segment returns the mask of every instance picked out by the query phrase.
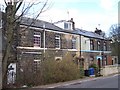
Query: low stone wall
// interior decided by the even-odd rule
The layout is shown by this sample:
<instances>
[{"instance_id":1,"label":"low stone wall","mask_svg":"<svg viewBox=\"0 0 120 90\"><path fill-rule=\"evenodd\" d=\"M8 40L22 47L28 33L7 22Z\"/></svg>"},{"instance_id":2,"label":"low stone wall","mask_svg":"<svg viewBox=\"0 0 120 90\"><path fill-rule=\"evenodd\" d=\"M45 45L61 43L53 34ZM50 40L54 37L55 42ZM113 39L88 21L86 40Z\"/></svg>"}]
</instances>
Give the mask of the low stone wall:
<instances>
[{"instance_id":1,"label":"low stone wall","mask_svg":"<svg viewBox=\"0 0 120 90\"><path fill-rule=\"evenodd\" d=\"M116 65L109 65L107 66L106 66L102 68L101 69L101 73L100 71L101 75L106 76L117 73L120 73L120 66Z\"/></svg>"}]
</instances>

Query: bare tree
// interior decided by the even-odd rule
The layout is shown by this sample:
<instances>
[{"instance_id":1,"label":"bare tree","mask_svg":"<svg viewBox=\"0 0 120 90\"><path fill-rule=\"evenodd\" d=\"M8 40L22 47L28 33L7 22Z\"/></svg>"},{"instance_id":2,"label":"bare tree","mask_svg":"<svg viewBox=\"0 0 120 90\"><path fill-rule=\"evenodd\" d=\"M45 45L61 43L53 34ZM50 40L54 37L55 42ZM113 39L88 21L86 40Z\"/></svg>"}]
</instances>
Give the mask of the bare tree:
<instances>
[{"instance_id":1,"label":"bare tree","mask_svg":"<svg viewBox=\"0 0 120 90\"><path fill-rule=\"evenodd\" d=\"M15 57L13 57L12 52L13 51L17 50L16 49L15 45L14 48L16 50L13 50L13 46L15 34L16 34L15 31L16 31L19 24L18 21L20 22L21 21L21 17L22 17L28 14L30 10L33 6L40 5L41 5L41 7L39 6L40 7L37 14L33 17L33 20L29 26L28 25L26 29L29 28L40 15L40 14L44 12L49 8L51 7L46 5L48 5L48 0L47 0L43 2L39 1L40 2L34 2L30 3L32 2L27 3L27 6L26 3L25 4L24 0L10 0L8 3L7 0L4 0L4 1L6 5L5 20L5 28L3 29L5 41L6 41L5 44L5 50L3 52L2 67L2 75L3 81L2 79L3 83L3 88L6 88L7 81L7 77L8 65L12 62L16 62L12 60L15 60ZM21 13L19 12L21 9Z\"/></svg>"},{"instance_id":2,"label":"bare tree","mask_svg":"<svg viewBox=\"0 0 120 90\"><path fill-rule=\"evenodd\" d=\"M112 54L115 55L119 56L118 57L118 62L120 65L120 25L119 24L115 24L110 27L110 31L109 35L113 42L111 45L112 50Z\"/></svg>"}]
</instances>

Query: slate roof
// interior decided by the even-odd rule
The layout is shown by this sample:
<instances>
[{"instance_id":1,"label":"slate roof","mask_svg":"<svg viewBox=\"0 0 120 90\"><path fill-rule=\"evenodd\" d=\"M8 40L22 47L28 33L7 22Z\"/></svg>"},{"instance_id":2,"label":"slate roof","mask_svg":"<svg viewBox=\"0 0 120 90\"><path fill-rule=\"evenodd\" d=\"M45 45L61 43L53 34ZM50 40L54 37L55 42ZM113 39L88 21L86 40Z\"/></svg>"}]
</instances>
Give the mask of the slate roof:
<instances>
[{"instance_id":1,"label":"slate roof","mask_svg":"<svg viewBox=\"0 0 120 90\"><path fill-rule=\"evenodd\" d=\"M29 25L33 27L42 28L53 30L57 31L61 31L63 30L59 27L58 27L51 23L45 21L39 20L35 20L31 18L29 18L23 17L21 20L21 25L24 25L29 26ZM45 24L45 28L44 26ZM31 25L31 23L32 23L32 24Z\"/></svg>"},{"instance_id":2,"label":"slate roof","mask_svg":"<svg viewBox=\"0 0 120 90\"><path fill-rule=\"evenodd\" d=\"M34 22L34 19L30 18L23 17L21 21L21 25L28 25L28 26L32 23L31 27L32 25L32 27L43 28L45 24L45 29L49 29L50 30L64 32L73 34L82 35L88 37L102 39L104 39L102 36L90 31L88 31L77 28L74 30L73 31L69 30L65 30L57 26L52 23L50 23L45 21L39 20L35 20Z\"/></svg>"},{"instance_id":3,"label":"slate roof","mask_svg":"<svg viewBox=\"0 0 120 90\"><path fill-rule=\"evenodd\" d=\"M94 32L84 30L76 28L74 31L74 33L88 37L92 38L103 39L104 39L102 35L97 34Z\"/></svg>"}]
</instances>

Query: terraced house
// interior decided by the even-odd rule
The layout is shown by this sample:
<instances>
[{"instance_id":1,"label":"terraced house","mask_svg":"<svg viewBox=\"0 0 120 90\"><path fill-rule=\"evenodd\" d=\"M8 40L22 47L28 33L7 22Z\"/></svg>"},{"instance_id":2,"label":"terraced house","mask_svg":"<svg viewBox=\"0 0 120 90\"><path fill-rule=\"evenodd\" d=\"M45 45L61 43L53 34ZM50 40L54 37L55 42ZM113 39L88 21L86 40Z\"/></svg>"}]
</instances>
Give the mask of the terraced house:
<instances>
[{"instance_id":1,"label":"terraced house","mask_svg":"<svg viewBox=\"0 0 120 90\"><path fill-rule=\"evenodd\" d=\"M103 36L105 34L100 30L99 30L96 28L95 32L86 31L86 30L77 29L74 31L80 35L81 43L80 45L81 49L80 53L81 57L82 58L84 59L85 69L88 69L89 66L94 63L95 64L97 64L100 68L107 65L111 65L112 64L112 60L111 51L110 44L111 40L106 38Z\"/></svg>"},{"instance_id":2,"label":"terraced house","mask_svg":"<svg viewBox=\"0 0 120 90\"><path fill-rule=\"evenodd\" d=\"M113 64L113 60L111 55L110 42L112 41L104 37L101 30L96 29L96 31L94 32L86 31L81 29L75 28L75 23L72 18L69 20L68 21L64 20L53 23L50 23L45 21L39 20L35 20L31 18L23 17L22 17L18 23L19 24L16 31L16 35L17 35L14 41L16 42L12 43L17 47L16 53L15 51L14 58L12 59L16 59L14 64L12 63L15 69L14 69L18 76L20 77L24 77L24 72L29 72L28 76L35 71L36 71L42 61L42 60L46 60L51 59L49 60L54 60L58 61L59 60L63 60L64 56L66 56L68 53L72 58L74 60L76 56L78 59L77 63L84 67L84 70L88 69L89 66L93 63L97 64L100 68L106 65L111 65Z\"/></svg>"},{"instance_id":3,"label":"terraced house","mask_svg":"<svg viewBox=\"0 0 120 90\"><path fill-rule=\"evenodd\" d=\"M34 61L32 62L36 65L40 63L40 62L46 58L48 58L54 60L62 60L63 57L68 53L70 53L72 57L77 56L79 56L80 47L79 49L80 42L79 35L73 33L73 30L65 30L54 25L50 23L43 21L39 20L35 21L35 23L26 30L26 27L30 25L28 24L32 22L32 19L28 18L24 18L21 23L20 26L20 28L18 32L20 37L19 42L17 49L18 49L18 61ZM25 65L21 63L21 66Z\"/></svg>"}]
</instances>

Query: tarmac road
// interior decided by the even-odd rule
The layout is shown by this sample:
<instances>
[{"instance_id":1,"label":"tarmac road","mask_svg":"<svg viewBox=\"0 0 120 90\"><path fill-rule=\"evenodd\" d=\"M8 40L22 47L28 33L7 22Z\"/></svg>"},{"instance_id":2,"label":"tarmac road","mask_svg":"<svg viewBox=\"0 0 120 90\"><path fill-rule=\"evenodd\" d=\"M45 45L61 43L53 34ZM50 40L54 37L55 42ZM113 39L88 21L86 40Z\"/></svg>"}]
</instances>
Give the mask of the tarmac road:
<instances>
[{"instance_id":1,"label":"tarmac road","mask_svg":"<svg viewBox=\"0 0 120 90\"><path fill-rule=\"evenodd\" d=\"M120 81L120 74L119 76L117 75L112 75L114 76L105 77L96 79L90 80L87 81L87 80L83 82L79 82L75 83L69 85L68 83L68 85L57 87L60 88L118 88L119 84L118 85L118 81Z\"/></svg>"}]
</instances>

